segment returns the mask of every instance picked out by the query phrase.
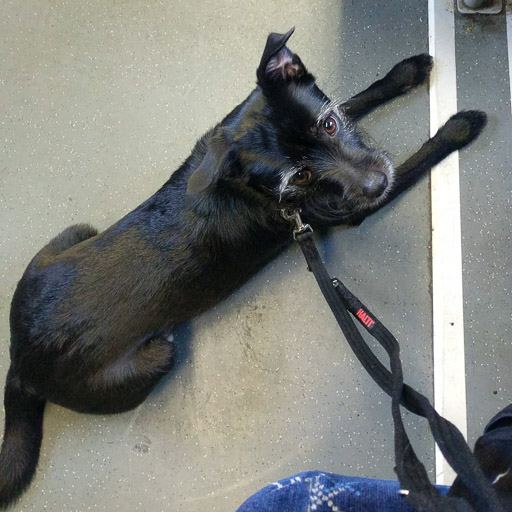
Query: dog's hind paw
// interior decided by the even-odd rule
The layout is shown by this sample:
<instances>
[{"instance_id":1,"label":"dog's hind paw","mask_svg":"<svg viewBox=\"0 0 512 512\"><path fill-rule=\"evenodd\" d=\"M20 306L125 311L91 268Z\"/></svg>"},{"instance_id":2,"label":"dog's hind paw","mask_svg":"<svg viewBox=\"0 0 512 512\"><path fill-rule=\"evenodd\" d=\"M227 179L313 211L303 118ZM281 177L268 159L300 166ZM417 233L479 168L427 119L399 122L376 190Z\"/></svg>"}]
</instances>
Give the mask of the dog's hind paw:
<instances>
[{"instance_id":1,"label":"dog's hind paw","mask_svg":"<svg viewBox=\"0 0 512 512\"><path fill-rule=\"evenodd\" d=\"M392 82L393 86L403 93L412 88L424 83L428 78L433 66L433 60L431 56L427 54L420 54L406 59L400 62L393 67L386 77Z\"/></svg>"},{"instance_id":2,"label":"dog's hind paw","mask_svg":"<svg viewBox=\"0 0 512 512\"><path fill-rule=\"evenodd\" d=\"M459 149L465 146L474 140L481 132L485 126L487 121L487 116L483 111L462 111L452 116L438 132L435 137L444 145L448 145L454 149Z\"/></svg>"}]
</instances>

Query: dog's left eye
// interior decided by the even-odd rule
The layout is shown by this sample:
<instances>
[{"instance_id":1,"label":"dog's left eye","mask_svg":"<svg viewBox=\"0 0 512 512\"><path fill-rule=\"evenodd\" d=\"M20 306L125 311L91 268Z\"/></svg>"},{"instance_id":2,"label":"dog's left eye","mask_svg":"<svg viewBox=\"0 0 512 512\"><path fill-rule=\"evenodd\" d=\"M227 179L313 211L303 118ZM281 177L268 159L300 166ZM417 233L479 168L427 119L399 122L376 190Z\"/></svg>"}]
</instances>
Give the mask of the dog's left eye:
<instances>
[{"instance_id":1,"label":"dog's left eye","mask_svg":"<svg viewBox=\"0 0 512 512\"><path fill-rule=\"evenodd\" d=\"M331 136L335 134L337 130L337 123L334 117L330 116L323 121L323 127L326 133Z\"/></svg>"},{"instance_id":2,"label":"dog's left eye","mask_svg":"<svg viewBox=\"0 0 512 512\"><path fill-rule=\"evenodd\" d=\"M308 182L312 177L312 173L310 171L306 170L301 170L303 171L298 171L294 176L292 181L296 184L304 184Z\"/></svg>"}]
</instances>

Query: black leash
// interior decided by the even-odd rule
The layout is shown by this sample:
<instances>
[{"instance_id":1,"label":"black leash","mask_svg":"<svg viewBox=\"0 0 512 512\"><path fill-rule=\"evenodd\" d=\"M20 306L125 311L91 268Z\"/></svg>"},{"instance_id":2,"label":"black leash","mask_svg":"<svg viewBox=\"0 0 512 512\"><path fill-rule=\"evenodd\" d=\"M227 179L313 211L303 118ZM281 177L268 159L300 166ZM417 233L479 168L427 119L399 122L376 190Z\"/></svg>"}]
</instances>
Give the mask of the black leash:
<instances>
[{"instance_id":1,"label":"black leash","mask_svg":"<svg viewBox=\"0 0 512 512\"><path fill-rule=\"evenodd\" d=\"M353 352L369 374L392 399L392 414L395 432L395 469L402 488L400 492L409 503L419 511L494 512L504 512L505 509L492 485L458 429L450 422L437 413L426 397L404 383L399 344L395 338L368 308L337 279L329 276L316 248L311 227L302 223L299 212L281 211L284 218L295 223L293 235L300 245L310 269ZM458 489L464 489L456 495L443 496L430 481L425 468L416 455L405 430L400 409L400 404L412 412L427 419L435 440L447 461L458 475ZM381 344L389 356L391 372L386 368L374 354L361 335L350 314Z\"/></svg>"}]
</instances>

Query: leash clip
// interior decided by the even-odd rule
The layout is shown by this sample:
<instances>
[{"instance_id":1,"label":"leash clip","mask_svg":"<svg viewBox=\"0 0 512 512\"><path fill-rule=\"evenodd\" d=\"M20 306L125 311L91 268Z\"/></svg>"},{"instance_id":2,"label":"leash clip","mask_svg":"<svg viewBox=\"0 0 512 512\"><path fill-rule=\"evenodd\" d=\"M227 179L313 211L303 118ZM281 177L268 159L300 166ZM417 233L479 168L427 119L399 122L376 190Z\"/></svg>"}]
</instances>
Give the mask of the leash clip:
<instances>
[{"instance_id":1,"label":"leash clip","mask_svg":"<svg viewBox=\"0 0 512 512\"><path fill-rule=\"evenodd\" d=\"M308 231L313 233L313 230L309 224L304 224L300 216L301 209L296 209L294 210L286 208L281 210L281 216L286 220L295 224L293 231L293 236L294 240L297 240L297 235L304 233Z\"/></svg>"}]
</instances>

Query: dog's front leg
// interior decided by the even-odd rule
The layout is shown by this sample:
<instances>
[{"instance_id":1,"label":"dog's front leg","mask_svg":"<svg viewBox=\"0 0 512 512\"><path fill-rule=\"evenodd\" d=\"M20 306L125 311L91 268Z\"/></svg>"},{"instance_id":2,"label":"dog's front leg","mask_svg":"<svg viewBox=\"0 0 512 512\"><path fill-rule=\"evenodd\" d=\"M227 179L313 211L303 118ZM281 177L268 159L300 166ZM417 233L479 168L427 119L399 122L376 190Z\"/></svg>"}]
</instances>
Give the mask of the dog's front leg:
<instances>
[{"instance_id":1,"label":"dog's front leg","mask_svg":"<svg viewBox=\"0 0 512 512\"><path fill-rule=\"evenodd\" d=\"M354 119L358 119L365 115L378 106L402 94L426 81L432 68L433 59L427 54L421 54L404 60L396 65L381 79L375 82L366 89L343 103L341 107L346 115Z\"/></svg>"},{"instance_id":2,"label":"dog's front leg","mask_svg":"<svg viewBox=\"0 0 512 512\"><path fill-rule=\"evenodd\" d=\"M487 117L485 113L480 111L464 111L456 114L449 119L446 124L441 127L434 137L428 140L419 150L396 169L395 174L395 181L387 201L388 202L415 183L424 173L436 165L454 151L464 148L477 137L485 126Z\"/></svg>"},{"instance_id":3,"label":"dog's front leg","mask_svg":"<svg viewBox=\"0 0 512 512\"><path fill-rule=\"evenodd\" d=\"M456 114L450 118L444 126L439 129L435 136L423 144L420 149L402 164L395 169L394 181L384 201L376 207L362 211L350 218L349 223L354 225L360 223L368 216L384 206L413 185L429 170L445 158L451 153L464 147L474 140L480 133L485 126L487 117L485 113L480 111L464 111Z\"/></svg>"}]
</instances>

